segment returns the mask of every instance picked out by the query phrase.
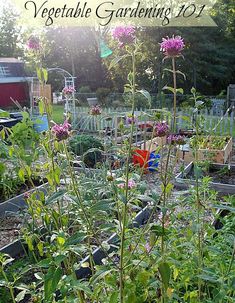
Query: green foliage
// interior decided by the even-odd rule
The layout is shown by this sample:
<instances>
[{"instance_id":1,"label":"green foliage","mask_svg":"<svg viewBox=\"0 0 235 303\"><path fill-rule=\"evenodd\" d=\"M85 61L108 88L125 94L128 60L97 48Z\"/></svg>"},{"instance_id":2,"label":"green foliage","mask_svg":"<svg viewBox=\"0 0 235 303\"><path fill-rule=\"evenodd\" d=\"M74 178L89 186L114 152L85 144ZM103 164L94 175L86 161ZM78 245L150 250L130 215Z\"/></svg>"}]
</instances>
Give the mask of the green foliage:
<instances>
[{"instance_id":1,"label":"green foliage","mask_svg":"<svg viewBox=\"0 0 235 303\"><path fill-rule=\"evenodd\" d=\"M21 37L21 30L19 26L17 24L18 16L13 7L11 6L3 6L3 10L0 14L1 14L0 19L0 57L14 57L18 58L18 57L22 56L23 52L18 43Z\"/></svg>"},{"instance_id":2,"label":"green foliage","mask_svg":"<svg viewBox=\"0 0 235 303\"><path fill-rule=\"evenodd\" d=\"M110 105L108 101L108 98L107 98L110 93L111 93L110 89L101 87L102 88L98 88L96 91L96 95L100 104L102 104L103 106L107 106L109 105L110 107L111 103Z\"/></svg>"},{"instance_id":3,"label":"green foliage","mask_svg":"<svg viewBox=\"0 0 235 303\"><path fill-rule=\"evenodd\" d=\"M195 136L190 139L190 145L191 147L195 147L197 145L199 149L203 149L218 150L223 150L228 142L229 138L229 137L216 136L212 136L208 135L209 136L201 136L197 137Z\"/></svg>"},{"instance_id":4,"label":"green foliage","mask_svg":"<svg viewBox=\"0 0 235 303\"><path fill-rule=\"evenodd\" d=\"M99 139L92 136L86 135L79 135L72 137L69 143L71 149L76 155L81 156L82 156L84 163L89 167L94 167L97 163L102 161L102 154L101 150L103 150L103 146L100 140Z\"/></svg>"},{"instance_id":5,"label":"green foliage","mask_svg":"<svg viewBox=\"0 0 235 303\"><path fill-rule=\"evenodd\" d=\"M31 121L28 113L24 112L23 114L22 112L23 118L23 120L12 127L10 132L10 136L8 137L8 141L13 144L17 144L20 147L25 149L36 143L34 142L38 140L39 136L35 130L33 128L33 121Z\"/></svg>"},{"instance_id":6,"label":"green foliage","mask_svg":"<svg viewBox=\"0 0 235 303\"><path fill-rule=\"evenodd\" d=\"M90 87L88 86L83 86L79 88L79 93L82 94L87 94L92 93L92 91Z\"/></svg>"}]
</instances>

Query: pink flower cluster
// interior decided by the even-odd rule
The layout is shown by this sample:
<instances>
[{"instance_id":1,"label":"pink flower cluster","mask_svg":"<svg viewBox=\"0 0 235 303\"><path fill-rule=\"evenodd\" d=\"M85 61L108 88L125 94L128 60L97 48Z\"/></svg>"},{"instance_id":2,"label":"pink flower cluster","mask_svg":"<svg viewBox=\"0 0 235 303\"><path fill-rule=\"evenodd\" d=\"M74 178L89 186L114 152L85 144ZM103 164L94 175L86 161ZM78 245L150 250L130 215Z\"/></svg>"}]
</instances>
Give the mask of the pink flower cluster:
<instances>
[{"instance_id":1,"label":"pink flower cluster","mask_svg":"<svg viewBox=\"0 0 235 303\"><path fill-rule=\"evenodd\" d=\"M167 142L168 144L175 145L184 145L185 143L185 137L180 135L170 135L169 137L168 135Z\"/></svg>"},{"instance_id":2,"label":"pink flower cluster","mask_svg":"<svg viewBox=\"0 0 235 303\"><path fill-rule=\"evenodd\" d=\"M135 27L131 26L125 26L127 27L121 26L117 26L112 32L112 34L113 38L119 42L119 46L122 47L123 47L126 45L128 45L134 43L136 35L135 37L135 33L136 33Z\"/></svg>"},{"instance_id":3,"label":"pink flower cluster","mask_svg":"<svg viewBox=\"0 0 235 303\"><path fill-rule=\"evenodd\" d=\"M101 109L99 105L96 105L92 106L90 110L90 114L94 116L101 115Z\"/></svg>"},{"instance_id":4,"label":"pink flower cluster","mask_svg":"<svg viewBox=\"0 0 235 303\"><path fill-rule=\"evenodd\" d=\"M37 37L32 35L28 40L27 42L27 46L29 50L34 51L39 51L41 47L40 43L40 39Z\"/></svg>"},{"instance_id":5,"label":"pink flower cluster","mask_svg":"<svg viewBox=\"0 0 235 303\"><path fill-rule=\"evenodd\" d=\"M159 49L168 57L176 57L181 55L181 52L184 48L185 47L184 40L179 36L174 37L174 35L173 34L172 38L167 37L162 39L162 43L160 45L161 48Z\"/></svg>"},{"instance_id":6,"label":"pink flower cluster","mask_svg":"<svg viewBox=\"0 0 235 303\"><path fill-rule=\"evenodd\" d=\"M128 189L132 189L136 187L137 186L136 182L132 179L131 178L128 182ZM122 189L124 189L126 187L126 183L121 183L117 185L119 186L118 187Z\"/></svg>"},{"instance_id":7,"label":"pink flower cluster","mask_svg":"<svg viewBox=\"0 0 235 303\"><path fill-rule=\"evenodd\" d=\"M71 86L67 86L69 87L64 87L63 91L61 92L65 95L71 95L75 92L77 91Z\"/></svg>"},{"instance_id":8,"label":"pink flower cluster","mask_svg":"<svg viewBox=\"0 0 235 303\"><path fill-rule=\"evenodd\" d=\"M167 121L163 121L161 122L157 122L155 128L155 133L157 137L164 137L168 135L170 131L170 129L167 123L165 122Z\"/></svg>"},{"instance_id":9,"label":"pink flower cluster","mask_svg":"<svg viewBox=\"0 0 235 303\"><path fill-rule=\"evenodd\" d=\"M52 132L55 136L58 141L67 140L65 139L69 138L70 133L69 135L69 133L71 129L71 125L69 124L67 120L64 120L66 121L62 124L55 124L52 128Z\"/></svg>"}]
</instances>

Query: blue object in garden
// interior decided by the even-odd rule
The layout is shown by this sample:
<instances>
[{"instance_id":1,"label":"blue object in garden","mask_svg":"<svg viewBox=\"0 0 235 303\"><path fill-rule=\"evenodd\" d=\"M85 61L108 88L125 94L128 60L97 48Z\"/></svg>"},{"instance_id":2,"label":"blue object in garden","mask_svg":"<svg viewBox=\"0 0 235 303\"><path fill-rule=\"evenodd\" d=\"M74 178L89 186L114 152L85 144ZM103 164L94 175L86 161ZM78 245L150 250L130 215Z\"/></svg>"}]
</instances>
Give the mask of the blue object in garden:
<instances>
[{"instance_id":1,"label":"blue object in garden","mask_svg":"<svg viewBox=\"0 0 235 303\"><path fill-rule=\"evenodd\" d=\"M111 55L113 52L105 43L103 40L100 40L100 56L101 58L105 58Z\"/></svg>"},{"instance_id":2,"label":"blue object in garden","mask_svg":"<svg viewBox=\"0 0 235 303\"><path fill-rule=\"evenodd\" d=\"M48 118L46 114L42 116L33 116L32 119L34 123L33 128L34 126L35 131L39 133L46 131L49 129Z\"/></svg>"},{"instance_id":3,"label":"blue object in garden","mask_svg":"<svg viewBox=\"0 0 235 303\"><path fill-rule=\"evenodd\" d=\"M157 171L159 164L160 155L155 153L156 152L152 152L150 155L148 163L149 171L153 172Z\"/></svg>"}]
</instances>

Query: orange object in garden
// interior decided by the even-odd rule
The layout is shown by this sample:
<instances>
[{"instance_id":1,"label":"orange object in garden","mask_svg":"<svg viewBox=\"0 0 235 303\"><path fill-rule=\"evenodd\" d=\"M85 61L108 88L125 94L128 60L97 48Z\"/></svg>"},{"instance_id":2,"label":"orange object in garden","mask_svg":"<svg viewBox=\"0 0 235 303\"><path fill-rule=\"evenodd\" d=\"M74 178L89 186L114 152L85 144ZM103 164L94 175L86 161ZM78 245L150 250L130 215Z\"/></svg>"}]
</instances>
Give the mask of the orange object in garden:
<instances>
[{"instance_id":1,"label":"orange object in garden","mask_svg":"<svg viewBox=\"0 0 235 303\"><path fill-rule=\"evenodd\" d=\"M150 152L146 150L137 149L133 151L133 158L132 158L134 165L139 165L141 167L148 168L148 163L150 156Z\"/></svg>"}]
</instances>

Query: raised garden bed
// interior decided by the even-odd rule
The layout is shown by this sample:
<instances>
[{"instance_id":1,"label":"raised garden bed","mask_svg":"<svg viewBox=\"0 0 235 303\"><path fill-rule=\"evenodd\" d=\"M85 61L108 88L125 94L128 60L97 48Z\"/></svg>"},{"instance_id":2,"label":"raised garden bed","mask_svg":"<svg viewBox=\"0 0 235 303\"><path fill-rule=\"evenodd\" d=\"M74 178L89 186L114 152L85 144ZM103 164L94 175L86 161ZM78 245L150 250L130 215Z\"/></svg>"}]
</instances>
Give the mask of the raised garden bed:
<instances>
[{"instance_id":1,"label":"raised garden bed","mask_svg":"<svg viewBox=\"0 0 235 303\"><path fill-rule=\"evenodd\" d=\"M23 244L20 239L19 239L5 246L0 249L0 253L8 254L9 255L13 258L24 254L25 253L25 249ZM145 208L138 213L134 219L131 227L139 227L147 222L148 219L151 213L151 209L148 205ZM94 261L96 264L100 264L105 255L101 248L97 247L99 248L95 249L93 253ZM116 234L113 234L107 241L108 244L110 244L110 249L109 253L115 249L114 245L118 242L118 238ZM80 269L76 271L77 277L79 278L83 278L90 274L90 268L80 268ZM89 262L89 257L85 257L81 262L81 264L87 262Z\"/></svg>"},{"instance_id":2,"label":"raised garden bed","mask_svg":"<svg viewBox=\"0 0 235 303\"><path fill-rule=\"evenodd\" d=\"M233 144L232 139L231 137L227 137L226 139L225 137L225 145L221 149L214 147L210 147L210 143L206 148L199 148L198 151L198 160L202 161L205 160L209 160L215 163L224 164L227 162L232 152ZM190 144L184 146L180 148L179 153L179 157L185 161L187 163L189 163L194 160L193 150L191 149ZM214 138L212 137L210 138L208 136L208 142ZM207 137L200 137L199 140L201 140ZM213 137L215 138L222 138L220 137Z\"/></svg>"},{"instance_id":3,"label":"raised garden bed","mask_svg":"<svg viewBox=\"0 0 235 303\"><path fill-rule=\"evenodd\" d=\"M235 194L235 165L230 165L230 168L228 165L215 163L210 165L209 170L205 172L205 176L208 176L212 178L212 180L210 183L210 187L216 190L221 193L226 194ZM177 175L175 181L175 187L178 188L182 189L186 189L191 185L196 185L196 179L194 173L194 164L192 161L184 170L184 171Z\"/></svg>"}]
</instances>

